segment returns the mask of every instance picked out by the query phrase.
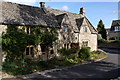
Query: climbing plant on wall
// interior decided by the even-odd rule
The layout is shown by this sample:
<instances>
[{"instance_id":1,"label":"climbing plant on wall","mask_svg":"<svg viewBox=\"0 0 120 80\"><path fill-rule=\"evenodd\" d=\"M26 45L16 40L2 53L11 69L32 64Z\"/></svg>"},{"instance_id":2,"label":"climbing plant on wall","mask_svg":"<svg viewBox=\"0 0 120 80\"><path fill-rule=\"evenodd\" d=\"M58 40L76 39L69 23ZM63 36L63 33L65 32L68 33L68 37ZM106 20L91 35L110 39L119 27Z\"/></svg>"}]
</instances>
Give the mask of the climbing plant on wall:
<instances>
[{"instance_id":1,"label":"climbing plant on wall","mask_svg":"<svg viewBox=\"0 0 120 80\"><path fill-rule=\"evenodd\" d=\"M41 44L47 44L47 46L51 45L56 39L57 41L57 38L55 34L56 34L56 32L55 28L52 28L49 32L47 28L46 28L45 32L41 32L40 26L35 26L33 30L33 33L35 34L28 34L25 32L25 28L26 26L21 27L23 28L18 28L17 26L13 25L8 25L7 32L2 34L2 41L3 51L5 51L10 55L7 55L7 61L9 61L22 60L23 58L23 54L25 50L25 48L29 45L35 45L33 46Z\"/></svg>"}]
</instances>

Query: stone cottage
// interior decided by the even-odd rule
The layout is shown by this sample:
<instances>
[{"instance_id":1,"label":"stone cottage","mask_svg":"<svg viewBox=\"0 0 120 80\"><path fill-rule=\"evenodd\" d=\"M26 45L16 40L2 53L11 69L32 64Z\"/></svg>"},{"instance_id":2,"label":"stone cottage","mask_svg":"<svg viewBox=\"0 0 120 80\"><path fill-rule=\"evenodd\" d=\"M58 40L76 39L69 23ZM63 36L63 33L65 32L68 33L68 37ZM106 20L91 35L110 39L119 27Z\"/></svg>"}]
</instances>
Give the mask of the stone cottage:
<instances>
[{"instance_id":1,"label":"stone cottage","mask_svg":"<svg viewBox=\"0 0 120 80\"><path fill-rule=\"evenodd\" d=\"M107 35L107 40L111 39L120 40L120 20L113 20L112 23L111 28L106 29Z\"/></svg>"},{"instance_id":2,"label":"stone cottage","mask_svg":"<svg viewBox=\"0 0 120 80\"><path fill-rule=\"evenodd\" d=\"M91 51L96 51L97 49L97 32L96 30L90 22L85 15L85 8L80 8L80 12L79 14L73 13L68 12L55 9L53 9L49 7L45 7L45 2L40 2L40 7L37 7L25 5L8 2L2 2L2 18L0 22L0 27L7 28L7 25L12 24L16 25L19 27L23 26L25 25L26 27L25 32L29 34L30 34L33 27L39 25L41 25L41 30L43 30L47 27L44 27L44 25L48 27L47 28L51 29L51 27L56 27L58 34L58 40L55 42L54 43L52 48L49 48L49 55L47 53L44 45L38 45L37 54L35 54L36 49L31 45L26 48L24 54L26 56L31 56L31 54L34 54L34 57L39 55L42 56L43 59L46 60L48 56L50 57L51 53L50 55L51 50L53 50L54 54L57 55L57 50L63 48L69 48L76 47L87 46L91 48Z\"/></svg>"}]
</instances>

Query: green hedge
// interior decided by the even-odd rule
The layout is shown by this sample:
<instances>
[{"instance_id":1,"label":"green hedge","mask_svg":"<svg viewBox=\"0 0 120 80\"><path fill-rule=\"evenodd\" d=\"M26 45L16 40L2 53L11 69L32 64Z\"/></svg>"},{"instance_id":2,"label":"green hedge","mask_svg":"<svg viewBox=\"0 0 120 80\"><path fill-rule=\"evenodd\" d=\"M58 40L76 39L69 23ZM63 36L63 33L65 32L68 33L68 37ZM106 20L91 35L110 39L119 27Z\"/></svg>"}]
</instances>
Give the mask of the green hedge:
<instances>
[{"instance_id":1,"label":"green hedge","mask_svg":"<svg viewBox=\"0 0 120 80\"><path fill-rule=\"evenodd\" d=\"M90 47L82 47L78 53L79 58L81 58L83 60L90 60L90 54L91 56Z\"/></svg>"}]
</instances>

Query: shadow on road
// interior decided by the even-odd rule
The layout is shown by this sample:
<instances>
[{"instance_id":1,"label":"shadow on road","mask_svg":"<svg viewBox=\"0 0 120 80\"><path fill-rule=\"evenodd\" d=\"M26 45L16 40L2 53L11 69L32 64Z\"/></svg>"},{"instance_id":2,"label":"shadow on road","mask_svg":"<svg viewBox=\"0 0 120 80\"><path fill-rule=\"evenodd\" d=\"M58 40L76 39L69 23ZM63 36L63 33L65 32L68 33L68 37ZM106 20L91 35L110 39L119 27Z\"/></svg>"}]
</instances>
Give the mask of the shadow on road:
<instances>
[{"instance_id":1,"label":"shadow on road","mask_svg":"<svg viewBox=\"0 0 120 80\"><path fill-rule=\"evenodd\" d=\"M88 79L88 78L92 80L96 78L96 79L99 78L102 80L105 79L105 80L109 79L108 80L113 78L117 78L119 76L120 72L117 71L120 70L120 68L118 68L116 64L111 63L102 61L98 62L89 64L81 65L68 69L66 69L59 71L52 72L41 75L36 73L32 78L55 78L59 78L59 80L64 80L63 78L67 79L71 79L75 80L81 78L81 79L84 78ZM27 78L31 78L32 77L29 77Z\"/></svg>"},{"instance_id":2,"label":"shadow on road","mask_svg":"<svg viewBox=\"0 0 120 80\"><path fill-rule=\"evenodd\" d=\"M114 54L120 54L120 50L115 49L117 50L114 49L110 49L100 48L107 53Z\"/></svg>"}]
</instances>

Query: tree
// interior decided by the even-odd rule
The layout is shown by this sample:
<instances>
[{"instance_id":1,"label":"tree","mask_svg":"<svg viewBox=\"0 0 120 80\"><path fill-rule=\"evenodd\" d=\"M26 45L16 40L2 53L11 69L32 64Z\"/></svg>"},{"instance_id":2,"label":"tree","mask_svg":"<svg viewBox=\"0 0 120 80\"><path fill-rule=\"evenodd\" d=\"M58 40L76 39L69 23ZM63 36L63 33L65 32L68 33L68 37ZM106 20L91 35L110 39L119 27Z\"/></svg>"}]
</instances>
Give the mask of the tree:
<instances>
[{"instance_id":1,"label":"tree","mask_svg":"<svg viewBox=\"0 0 120 80\"><path fill-rule=\"evenodd\" d=\"M97 27L98 33L102 35L102 38L107 39L106 30L105 28L102 20L100 20L98 26Z\"/></svg>"}]
</instances>

